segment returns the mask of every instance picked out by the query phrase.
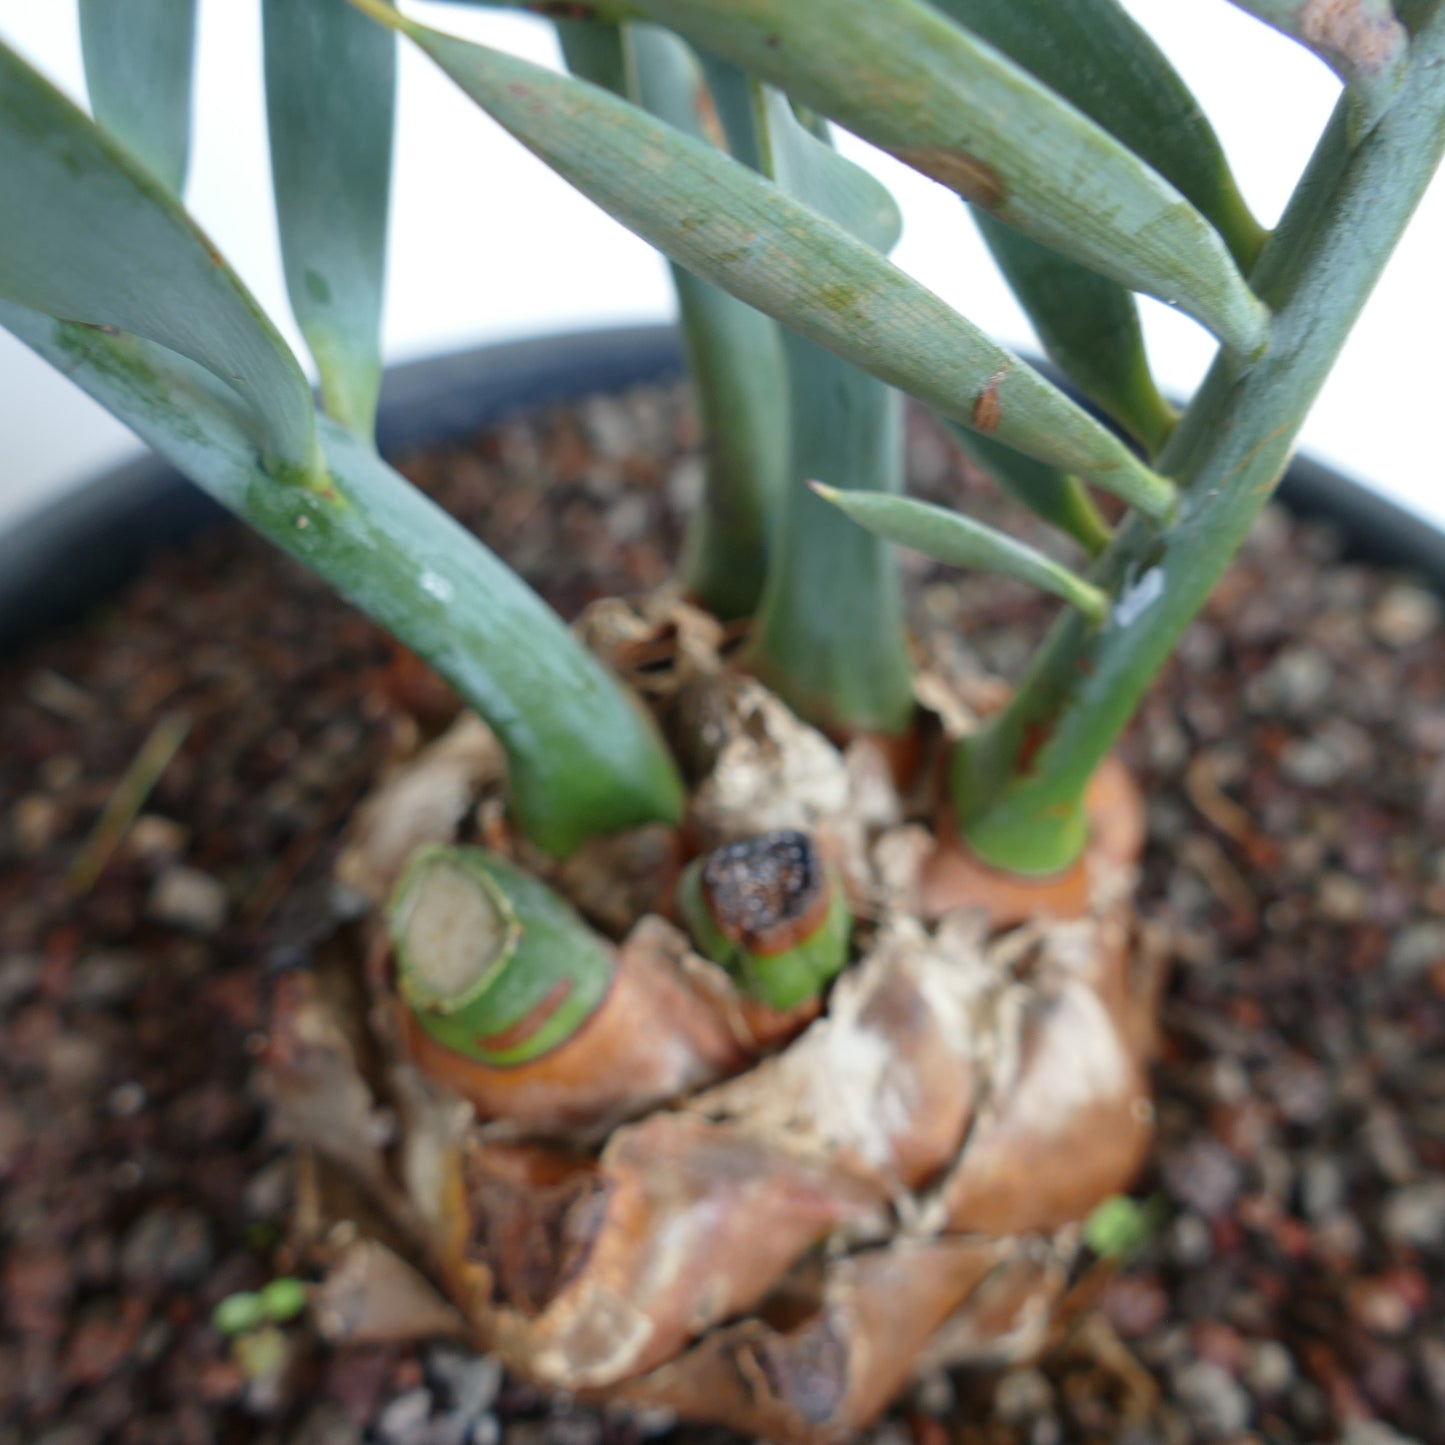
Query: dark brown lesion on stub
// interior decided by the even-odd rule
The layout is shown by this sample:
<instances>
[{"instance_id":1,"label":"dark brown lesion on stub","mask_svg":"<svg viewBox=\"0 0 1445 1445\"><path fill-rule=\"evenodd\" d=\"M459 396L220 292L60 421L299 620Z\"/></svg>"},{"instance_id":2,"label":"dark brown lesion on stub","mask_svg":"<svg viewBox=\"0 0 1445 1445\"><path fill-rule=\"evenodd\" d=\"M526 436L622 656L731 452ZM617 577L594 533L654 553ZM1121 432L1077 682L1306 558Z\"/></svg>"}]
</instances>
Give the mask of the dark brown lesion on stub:
<instances>
[{"instance_id":1,"label":"dark brown lesion on stub","mask_svg":"<svg viewBox=\"0 0 1445 1445\"><path fill-rule=\"evenodd\" d=\"M718 848L705 860L700 877L702 892L712 918L725 937L760 957L785 951L808 939L822 923L829 904L826 871L809 834L793 830L780 830Z\"/></svg>"},{"instance_id":2,"label":"dark brown lesion on stub","mask_svg":"<svg viewBox=\"0 0 1445 1445\"><path fill-rule=\"evenodd\" d=\"M892 153L901 161L955 191L968 201L990 211L996 211L1006 199L1007 191L1003 179L994 167L967 152L942 146L897 148Z\"/></svg>"},{"instance_id":3,"label":"dark brown lesion on stub","mask_svg":"<svg viewBox=\"0 0 1445 1445\"><path fill-rule=\"evenodd\" d=\"M530 1317L538 1317L564 1288L581 1273L603 1228L609 1196L605 1181L592 1164L562 1161L537 1149L476 1148L464 1161L464 1177L471 1222L465 1253L469 1262L485 1267L493 1281L493 1304Z\"/></svg>"}]
</instances>

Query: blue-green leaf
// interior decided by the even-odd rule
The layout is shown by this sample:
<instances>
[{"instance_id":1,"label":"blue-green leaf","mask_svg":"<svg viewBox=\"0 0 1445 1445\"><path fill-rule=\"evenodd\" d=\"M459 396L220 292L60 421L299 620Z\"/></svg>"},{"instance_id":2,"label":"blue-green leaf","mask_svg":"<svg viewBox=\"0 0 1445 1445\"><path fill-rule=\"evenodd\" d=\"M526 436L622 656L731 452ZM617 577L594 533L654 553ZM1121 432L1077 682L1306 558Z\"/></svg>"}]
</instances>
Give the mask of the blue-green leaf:
<instances>
[{"instance_id":1,"label":"blue-green leaf","mask_svg":"<svg viewBox=\"0 0 1445 1445\"><path fill-rule=\"evenodd\" d=\"M1110 541L1111 532L1084 487L1073 477L997 443L987 436L944 420L963 452L1009 496L1050 525L1075 539L1093 557Z\"/></svg>"},{"instance_id":2,"label":"blue-green leaf","mask_svg":"<svg viewBox=\"0 0 1445 1445\"><path fill-rule=\"evenodd\" d=\"M841 123L1048 246L1128 287L1155 295L1196 317L1235 351L1254 356L1267 340L1268 310L1247 286L1218 232L1179 192L1128 148L991 46L969 34L923 0L634 0L638 10L786 90L792 98Z\"/></svg>"},{"instance_id":3,"label":"blue-green leaf","mask_svg":"<svg viewBox=\"0 0 1445 1445\"><path fill-rule=\"evenodd\" d=\"M111 335L0 302L0 322L55 365L212 496L312 570L438 669L497 732L507 750L511 809L528 835L549 853L567 854L593 835L679 815L683 795L674 767L647 716L541 599L478 540L377 457L368 445L327 417L318 421L327 485L318 489L278 487L257 463L236 397L198 365L135 336Z\"/></svg>"},{"instance_id":4,"label":"blue-green leaf","mask_svg":"<svg viewBox=\"0 0 1445 1445\"><path fill-rule=\"evenodd\" d=\"M1352 118L1356 137L1382 114L1403 79L1409 44L1408 32L1396 16L1390 0L1232 0L1237 6L1311 50L1347 83L1356 113Z\"/></svg>"},{"instance_id":5,"label":"blue-green leaf","mask_svg":"<svg viewBox=\"0 0 1445 1445\"><path fill-rule=\"evenodd\" d=\"M674 263L671 268L704 436L706 471L703 500L689 527L680 572L689 591L722 618L742 617L756 611L768 568L770 538L786 487L788 452L788 393L781 340L774 320ZM632 25L627 28L627 88L646 110L697 140L710 140L709 92L697 61L684 42L656 26ZM608 65L596 36L617 30L595 23L568 23L563 36L569 65L589 79L606 84ZM573 37L586 40L586 53L572 50Z\"/></svg>"},{"instance_id":6,"label":"blue-green leaf","mask_svg":"<svg viewBox=\"0 0 1445 1445\"><path fill-rule=\"evenodd\" d=\"M134 333L190 357L245 399L273 469L299 478L312 475L316 461L314 410L310 391L296 360L248 291L159 180L9 49L0 44L0 193L24 200L9 207L0 232L0 298L70 321Z\"/></svg>"},{"instance_id":7,"label":"blue-green leaf","mask_svg":"<svg viewBox=\"0 0 1445 1445\"><path fill-rule=\"evenodd\" d=\"M790 431L788 482L776 548L747 656L748 665L805 719L827 727L897 733L907 728L913 713L912 678L897 557L887 548L826 505L804 483L817 480L841 489L903 490L902 398L891 386L791 330L784 335ZM896 242L902 222L887 189L805 129L782 94L764 86L759 111L760 151L768 172L783 191L804 201L868 245L885 252Z\"/></svg>"},{"instance_id":8,"label":"blue-green leaf","mask_svg":"<svg viewBox=\"0 0 1445 1445\"><path fill-rule=\"evenodd\" d=\"M564 59L570 72L619 95L627 95L629 91L627 50L620 25L591 20L577 20L562 18L554 21Z\"/></svg>"},{"instance_id":9,"label":"blue-green leaf","mask_svg":"<svg viewBox=\"0 0 1445 1445\"><path fill-rule=\"evenodd\" d=\"M951 565L983 571L1020 581L1060 597L1096 622L1107 614L1109 598L1102 590L1030 546L959 513L928 503L884 493L846 492L815 483L817 493L871 533Z\"/></svg>"},{"instance_id":10,"label":"blue-green leaf","mask_svg":"<svg viewBox=\"0 0 1445 1445\"><path fill-rule=\"evenodd\" d=\"M881 182L808 131L797 118L785 95L771 87L762 87L761 95L767 151L762 167L786 192L841 226L869 246L885 254L891 253L902 233L902 217L894 197Z\"/></svg>"},{"instance_id":11,"label":"blue-green leaf","mask_svg":"<svg viewBox=\"0 0 1445 1445\"><path fill-rule=\"evenodd\" d=\"M710 52L703 50L697 52L729 153L737 160L755 170L764 170L758 134L754 82L744 71Z\"/></svg>"},{"instance_id":12,"label":"blue-green leaf","mask_svg":"<svg viewBox=\"0 0 1445 1445\"><path fill-rule=\"evenodd\" d=\"M1135 437L1150 454L1157 455L1173 425L1176 416L1157 388L1146 357L1137 306L1132 295L1117 284L1040 245L976 208L973 217L1008 283L1028 315L1049 359L1088 397Z\"/></svg>"},{"instance_id":13,"label":"blue-green leaf","mask_svg":"<svg viewBox=\"0 0 1445 1445\"><path fill-rule=\"evenodd\" d=\"M742 165L595 87L396 17L373 0L355 0L377 18L400 26L500 123L591 199L679 263L792 327L802 335L962 421L1119 495L1158 517L1171 513L1175 490L1073 402L873 249ZM639 166L646 169L647 185L638 185Z\"/></svg>"},{"instance_id":14,"label":"blue-green leaf","mask_svg":"<svg viewBox=\"0 0 1445 1445\"><path fill-rule=\"evenodd\" d=\"M1156 44L1116 0L931 0L936 7L1009 58L1084 113L1162 175L1216 226L1242 269L1250 269L1266 236L1243 200L1216 135L1194 96Z\"/></svg>"},{"instance_id":15,"label":"blue-green leaf","mask_svg":"<svg viewBox=\"0 0 1445 1445\"><path fill-rule=\"evenodd\" d=\"M326 411L363 437L372 433L381 370L380 339L395 95L395 37L341 0L265 0L263 10L266 92L273 179L286 281L293 310L317 364Z\"/></svg>"},{"instance_id":16,"label":"blue-green leaf","mask_svg":"<svg viewBox=\"0 0 1445 1445\"><path fill-rule=\"evenodd\" d=\"M80 0L79 17L84 65L92 115L174 193L182 193L188 166L197 0Z\"/></svg>"}]
</instances>

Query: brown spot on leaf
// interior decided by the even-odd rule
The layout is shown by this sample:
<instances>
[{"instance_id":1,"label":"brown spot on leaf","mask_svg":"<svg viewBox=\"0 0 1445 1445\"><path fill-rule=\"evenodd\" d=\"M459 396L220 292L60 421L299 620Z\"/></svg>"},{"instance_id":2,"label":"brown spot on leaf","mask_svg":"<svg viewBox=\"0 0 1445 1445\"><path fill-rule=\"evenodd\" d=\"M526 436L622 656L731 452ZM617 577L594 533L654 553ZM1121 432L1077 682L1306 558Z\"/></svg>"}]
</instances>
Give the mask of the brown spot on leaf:
<instances>
[{"instance_id":1,"label":"brown spot on leaf","mask_svg":"<svg viewBox=\"0 0 1445 1445\"><path fill-rule=\"evenodd\" d=\"M1377 75L1385 72L1398 61L1407 43L1405 31L1382 0L1306 0L1299 12L1300 34L1307 44L1319 51L1338 69L1349 75Z\"/></svg>"},{"instance_id":2,"label":"brown spot on leaf","mask_svg":"<svg viewBox=\"0 0 1445 1445\"><path fill-rule=\"evenodd\" d=\"M1006 188L1002 178L992 166L966 152L940 146L905 147L892 152L897 158L955 191L969 201L991 211L996 209L1006 198Z\"/></svg>"},{"instance_id":3,"label":"brown spot on leaf","mask_svg":"<svg viewBox=\"0 0 1445 1445\"><path fill-rule=\"evenodd\" d=\"M1002 407L998 392L1001 384L1010 368L1006 366L1001 368L990 377L974 403L971 418L973 428L984 433L995 433L1001 418Z\"/></svg>"}]
</instances>

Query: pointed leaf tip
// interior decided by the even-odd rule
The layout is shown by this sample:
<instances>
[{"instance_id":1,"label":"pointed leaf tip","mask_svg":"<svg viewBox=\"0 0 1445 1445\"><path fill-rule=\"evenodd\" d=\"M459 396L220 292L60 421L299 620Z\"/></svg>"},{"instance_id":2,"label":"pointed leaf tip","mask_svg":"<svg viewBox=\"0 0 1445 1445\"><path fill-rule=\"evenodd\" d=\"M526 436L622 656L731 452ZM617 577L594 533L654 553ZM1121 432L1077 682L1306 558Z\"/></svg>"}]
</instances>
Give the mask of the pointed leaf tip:
<instances>
[{"instance_id":1,"label":"pointed leaf tip","mask_svg":"<svg viewBox=\"0 0 1445 1445\"><path fill-rule=\"evenodd\" d=\"M874 492L835 493L826 499L868 531L949 565L970 568L1010 578L1041 589L1069 603L1095 623L1107 617L1109 598L1103 590L1030 546L998 530L946 508L912 499Z\"/></svg>"}]
</instances>

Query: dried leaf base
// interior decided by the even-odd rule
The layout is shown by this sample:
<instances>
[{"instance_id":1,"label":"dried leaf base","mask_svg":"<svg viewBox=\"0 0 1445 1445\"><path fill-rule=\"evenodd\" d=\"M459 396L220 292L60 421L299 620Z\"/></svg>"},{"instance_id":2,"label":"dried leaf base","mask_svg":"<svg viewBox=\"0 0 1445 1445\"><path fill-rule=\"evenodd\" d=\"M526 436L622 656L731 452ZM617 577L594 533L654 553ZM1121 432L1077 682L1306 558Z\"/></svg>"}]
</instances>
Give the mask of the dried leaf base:
<instances>
[{"instance_id":1,"label":"dried leaf base","mask_svg":"<svg viewBox=\"0 0 1445 1445\"><path fill-rule=\"evenodd\" d=\"M586 1397L654 1407L792 1445L839 1441L873 1420L920 1368L1024 1359L1044 1346L1079 1249L1077 1224L1103 1199L1128 1187L1149 1145L1151 1118L1147 1073L1158 974L1131 921L1140 804L1121 774L1106 775L1094 799L1097 844L1075 875L1023 888L995 877L928 827L931 763L917 768L916 799L901 795L886 753L866 739L841 748L798 721L760 685L727 669L713 623L676 604L642 614L613 603L583 619L587 639L649 699L691 778L693 806L681 832L651 829L596 844L560 868L529 857L499 823L505 778L496 745L471 719L402 766L365 809L342 876L376 900L413 844L458 836L506 849L547 875L618 942L613 991L577 1036L535 1063L504 1071L471 1065L408 1028L389 987L387 948L374 934L364 969L338 948L334 977L296 980L273 1035L270 1076L277 1128L315 1151L309 1242L332 1270L320 1293L321 1317L339 1340L456 1327L528 1377ZM856 960L817 1008L779 1015L741 998L667 918L681 862L704 847L772 828L807 828L846 880L857 917ZM422 1275L440 1282L455 1314L426 1293Z\"/></svg>"}]
</instances>

